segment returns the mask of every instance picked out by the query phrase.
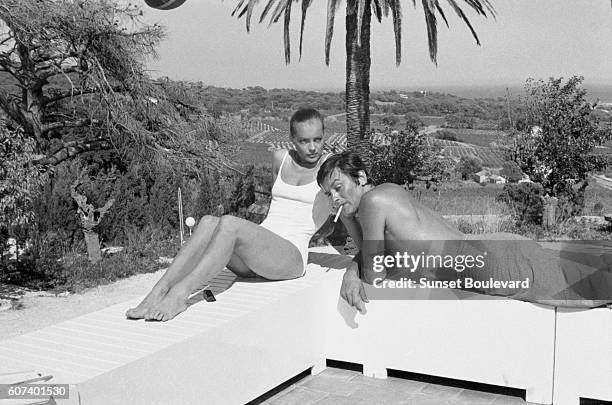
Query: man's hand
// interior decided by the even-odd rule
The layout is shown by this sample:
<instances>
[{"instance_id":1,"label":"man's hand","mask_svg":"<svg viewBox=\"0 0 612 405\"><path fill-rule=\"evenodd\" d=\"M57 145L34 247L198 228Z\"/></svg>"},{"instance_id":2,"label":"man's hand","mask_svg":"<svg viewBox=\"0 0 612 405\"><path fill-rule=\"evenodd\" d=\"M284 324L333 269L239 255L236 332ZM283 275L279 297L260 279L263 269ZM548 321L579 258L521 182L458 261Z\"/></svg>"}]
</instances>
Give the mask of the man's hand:
<instances>
[{"instance_id":1,"label":"man's hand","mask_svg":"<svg viewBox=\"0 0 612 405\"><path fill-rule=\"evenodd\" d=\"M363 284L359 277L358 272L357 264L353 263L346 271L343 277L340 293L340 296L350 305L358 309L361 313L365 314L366 310L365 303L369 302L367 298Z\"/></svg>"}]
</instances>

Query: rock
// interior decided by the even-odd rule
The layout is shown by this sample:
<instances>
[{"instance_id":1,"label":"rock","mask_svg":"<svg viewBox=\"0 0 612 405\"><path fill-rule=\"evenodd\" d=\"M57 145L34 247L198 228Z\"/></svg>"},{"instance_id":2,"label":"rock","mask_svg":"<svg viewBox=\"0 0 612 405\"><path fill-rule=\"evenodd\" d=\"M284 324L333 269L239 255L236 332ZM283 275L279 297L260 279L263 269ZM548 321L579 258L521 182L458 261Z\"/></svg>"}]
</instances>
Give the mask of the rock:
<instances>
[{"instance_id":1,"label":"rock","mask_svg":"<svg viewBox=\"0 0 612 405\"><path fill-rule=\"evenodd\" d=\"M102 249L101 250L102 253L108 254L112 254L120 252L124 250L124 247L116 246L109 246L111 247L106 247Z\"/></svg>"},{"instance_id":2,"label":"rock","mask_svg":"<svg viewBox=\"0 0 612 405\"><path fill-rule=\"evenodd\" d=\"M12 308L12 304L11 300L4 299L0 299L0 312L9 310Z\"/></svg>"},{"instance_id":3,"label":"rock","mask_svg":"<svg viewBox=\"0 0 612 405\"><path fill-rule=\"evenodd\" d=\"M597 225L603 225L606 223L606 219L604 217L598 216L577 216L573 218L576 222L581 223ZM612 220L612 216L611 219L609 220Z\"/></svg>"}]
</instances>

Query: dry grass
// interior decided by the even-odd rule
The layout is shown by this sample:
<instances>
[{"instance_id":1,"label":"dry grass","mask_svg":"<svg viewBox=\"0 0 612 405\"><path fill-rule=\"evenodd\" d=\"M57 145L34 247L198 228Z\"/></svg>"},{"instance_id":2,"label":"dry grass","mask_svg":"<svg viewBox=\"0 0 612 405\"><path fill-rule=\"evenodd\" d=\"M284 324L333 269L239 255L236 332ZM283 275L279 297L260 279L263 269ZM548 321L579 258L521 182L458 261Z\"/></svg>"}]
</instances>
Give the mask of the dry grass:
<instances>
[{"instance_id":1,"label":"dry grass","mask_svg":"<svg viewBox=\"0 0 612 405\"><path fill-rule=\"evenodd\" d=\"M504 215L511 214L510 208L504 203L496 201L496 197L504 187L500 185L489 184L485 186L481 186L473 182L456 182L441 185L436 191L418 186L412 191L413 196L421 203L442 215Z\"/></svg>"},{"instance_id":2,"label":"dry grass","mask_svg":"<svg viewBox=\"0 0 612 405\"><path fill-rule=\"evenodd\" d=\"M605 188L593 181L590 181L585 193L585 204L584 215L600 215L602 214L595 209L595 205L599 203L602 208L602 213L612 213L612 190Z\"/></svg>"},{"instance_id":3,"label":"dry grass","mask_svg":"<svg viewBox=\"0 0 612 405\"><path fill-rule=\"evenodd\" d=\"M442 215L464 233L473 234L501 232L511 232L539 240L593 240L612 239L612 228L608 225L600 225L579 220L571 221L557 225L554 229L546 230L539 226L517 228L512 216L514 211L506 204L496 201L496 197L502 190L504 186L489 184L483 187L472 182L455 182L441 185L436 191L422 187L416 187L412 192L413 196L424 205ZM612 191L604 188L592 182L586 190L584 215L600 215L607 212L612 214ZM600 213L597 203L603 208Z\"/></svg>"},{"instance_id":4,"label":"dry grass","mask_svg":"<svg viewBox=\"0 0 612 405\"><path fill-rule=\"evenodd\" d=\"M514 218L510 215L497 215L493 214L491 215L451 215L445 216L445 219L455 226L462 232L466 234L479 234L488 233L509 232L513 232L516 230Z\"/></svg>"}]
</instances>

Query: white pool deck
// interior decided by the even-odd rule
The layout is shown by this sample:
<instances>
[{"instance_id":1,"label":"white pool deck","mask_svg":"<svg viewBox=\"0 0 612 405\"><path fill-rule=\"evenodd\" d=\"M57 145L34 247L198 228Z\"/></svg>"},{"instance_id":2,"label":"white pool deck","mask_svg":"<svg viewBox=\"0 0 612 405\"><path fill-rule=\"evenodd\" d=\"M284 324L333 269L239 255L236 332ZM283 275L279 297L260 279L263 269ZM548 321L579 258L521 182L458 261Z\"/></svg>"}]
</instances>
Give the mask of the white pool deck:
<instances>
[{"instance_id":1,"label":"white pool deck","mask_svg":"<svg viewBox=\"0 0 612 405\"><path fill-rule=\"evenodd\" d=\"M276 282L237 279L227 271L214 280L217 302L197 302L175 319L165 323L127 320L124 315L126 309L136 305L140 299L119 304L48 327L0 342L0 383L6 383L18 373L54 376L47 383L70 384L71 394L68 400L57 400L57 404L241 404L252 400L305 370L312 369L313 374L324 371L327 358L361 364L366 376L386 378L388 368L449 378L523 389L529 402L578 405L580 397L612 401L612 309L601 308L584 311L563 310L517 301L483 297L466 293L462 300L432 300L431 296L413 300L369 302L367 315L359 314L338 297L344 267L349 259L330 248L320 248L311 254L307 275L299 279ZM0 404L32 403L36 401L0 400Z\"/></svg>"}]
</instances>

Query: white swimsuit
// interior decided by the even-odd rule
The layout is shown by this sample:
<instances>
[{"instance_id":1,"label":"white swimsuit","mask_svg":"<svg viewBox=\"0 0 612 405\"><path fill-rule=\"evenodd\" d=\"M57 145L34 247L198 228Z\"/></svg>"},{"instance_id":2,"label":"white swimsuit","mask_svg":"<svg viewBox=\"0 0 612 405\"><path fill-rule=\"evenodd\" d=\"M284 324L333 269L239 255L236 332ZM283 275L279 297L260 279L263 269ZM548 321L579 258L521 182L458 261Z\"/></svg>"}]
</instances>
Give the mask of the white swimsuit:
<instances>
[{"instance_id":1,"label":"white swimsuit","mask_svg":"<svg viewBox=\"0 0 612 405\"><path fill-rule=\"evenodd\" d=\"M282 169L289 153L284 156L271 192L272 197L268 214L261 226L271 231L295 245L301 254L304 271L307 263L309 241L318 228L322 224L320 219L315 218L323 215L315 215L314 204L319 192L319 197L323 196L320 188L316 181L303 185L297 186L288 184L282 180Z\"/></svg>"}]
</instances>

